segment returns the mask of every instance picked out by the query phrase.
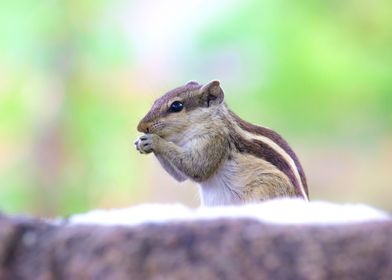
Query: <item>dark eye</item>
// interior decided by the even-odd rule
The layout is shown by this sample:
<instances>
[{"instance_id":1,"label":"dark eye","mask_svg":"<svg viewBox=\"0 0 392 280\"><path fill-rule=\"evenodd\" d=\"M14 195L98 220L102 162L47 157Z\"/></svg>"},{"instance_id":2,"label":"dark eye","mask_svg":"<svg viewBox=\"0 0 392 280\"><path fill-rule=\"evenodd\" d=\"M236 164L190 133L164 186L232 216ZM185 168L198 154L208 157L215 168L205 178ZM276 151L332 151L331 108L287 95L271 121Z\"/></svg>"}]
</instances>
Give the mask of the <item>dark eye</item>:
<instances>
[{"instance_id":1,"label":"dark eye","mask_svg":"<svg viewBox=\"0 0 392 280\"><path fill-rule=\"evenodd\" d=\"M182 103L179 101L174 101L170 106L169 111L172 112L180 112L183 108L183 103Z\"/></svg>"}]
</instances>

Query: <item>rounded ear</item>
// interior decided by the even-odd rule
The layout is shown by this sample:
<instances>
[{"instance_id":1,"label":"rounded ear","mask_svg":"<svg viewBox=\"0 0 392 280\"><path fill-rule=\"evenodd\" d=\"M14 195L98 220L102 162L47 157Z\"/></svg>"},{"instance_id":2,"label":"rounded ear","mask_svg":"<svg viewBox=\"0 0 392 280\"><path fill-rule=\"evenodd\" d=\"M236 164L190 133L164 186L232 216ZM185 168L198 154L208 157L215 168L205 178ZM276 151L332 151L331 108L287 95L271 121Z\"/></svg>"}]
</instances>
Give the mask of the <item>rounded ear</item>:
<instances>
[{"instance_id":1,"label":"rounded ear","mask_svg":"<svg viewBox=\"0 0 392 280\"><path fill-rule=\"evenodd\" d=\"M208 107L211 105L218 105L223 102L224 98L224 93L221 87L220 86L220 82L216 80L214 80L205 85L201 87L200 92L205 105Z\"/></svg>"}]
</instances>

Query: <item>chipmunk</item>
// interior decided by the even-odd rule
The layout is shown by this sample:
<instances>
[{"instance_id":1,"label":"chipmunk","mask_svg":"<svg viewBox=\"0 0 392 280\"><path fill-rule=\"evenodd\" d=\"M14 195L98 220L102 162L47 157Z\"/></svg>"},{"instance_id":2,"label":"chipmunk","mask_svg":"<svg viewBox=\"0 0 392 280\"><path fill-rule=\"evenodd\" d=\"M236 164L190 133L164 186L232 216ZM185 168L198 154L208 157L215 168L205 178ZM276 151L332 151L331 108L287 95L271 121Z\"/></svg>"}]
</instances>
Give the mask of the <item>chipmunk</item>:
<instances>
[{"instance_id":1,"label":"chipmunk","mask_svg":"<svg viewBox=\"0 0 392 280\"><path fill-rule=\"evenodd\" d=\"M138 132L146 133L134 142L136 149L144 155L153 152L164 169L179 182L189 179L200 184L201 204L208 206L249 203L280 197L298 197L308 200L308 192L306 180L303 169L296 155L285 140L277 133L267 128L251 124L243 120L230 110L224 102L224 93L219 82L215 80L205 85L201 85L193 81L168 92L155 101L151 109L138 125Z\"/></svg>"}]
</instances>

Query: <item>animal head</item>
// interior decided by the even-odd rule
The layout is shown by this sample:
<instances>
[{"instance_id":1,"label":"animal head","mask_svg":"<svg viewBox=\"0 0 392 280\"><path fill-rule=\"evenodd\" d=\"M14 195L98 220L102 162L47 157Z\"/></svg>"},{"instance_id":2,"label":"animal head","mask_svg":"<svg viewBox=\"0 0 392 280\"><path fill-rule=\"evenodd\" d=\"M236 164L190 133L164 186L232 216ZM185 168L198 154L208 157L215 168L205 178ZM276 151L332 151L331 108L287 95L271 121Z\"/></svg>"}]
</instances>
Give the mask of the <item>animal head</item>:
<instances>
[{"instance_id":1,"label":"animal head","mask_svg":"<svg viewBox=\"0 0 392 280\"><path fill-rule=\"evenodd\" d=\"M214 111L223 103L224 97L223 89L222 91L219 81L214 80L205 85L201 85L194 81L190 82L183 86L171 90L155 101L152 107L145 117L141 120L137 128L139 132L156 134L164 138L172 138L172 135L181 134L198 124L209 120Z\"/></svg>"}]
</instances>

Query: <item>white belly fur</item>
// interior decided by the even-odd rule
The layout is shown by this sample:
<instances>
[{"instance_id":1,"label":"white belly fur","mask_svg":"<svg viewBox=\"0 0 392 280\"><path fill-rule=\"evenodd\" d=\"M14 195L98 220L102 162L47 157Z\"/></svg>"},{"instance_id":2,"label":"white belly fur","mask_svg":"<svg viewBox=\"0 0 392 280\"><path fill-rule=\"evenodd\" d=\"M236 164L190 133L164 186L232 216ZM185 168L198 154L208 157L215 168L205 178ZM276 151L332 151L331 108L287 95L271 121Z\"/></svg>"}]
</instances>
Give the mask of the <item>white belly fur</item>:
<instances>
[{"instance_id":1,"label":"white belly fur","mask_svg":"<svg viewBox=\"0 0 392 280\"><path fill-rule=\"evenodd\" d=\"M290 185L289 181L286 175L267 162L259 158L249 155L238 154L233 159L226 162L220 167L214 175L207 180L201 183L199 188L201 200L201 204L207 206L214 206L257 202L269 198L273 198L275 195L268 197L268 188L270 183L285 185ZM273 178L273 180L264 180L261 178Z\"/></svg>"},{"instance_id":2,"label":"white belly fur","mask_svg":"<svg viewBox=\"0 0 392 280\"><path fill-rule=\"evenodd\" d=\"M235 186L235 178L237 171L235 165L227 162L211 177L207 180L203 182L199 185L200 189L201 204L207 206L213 206L233 204L241 202L237 192L241 190L241 186Z\"/></svg>"}]
</instances>

